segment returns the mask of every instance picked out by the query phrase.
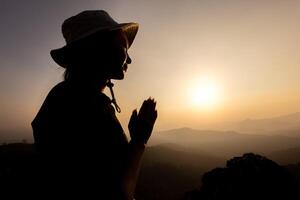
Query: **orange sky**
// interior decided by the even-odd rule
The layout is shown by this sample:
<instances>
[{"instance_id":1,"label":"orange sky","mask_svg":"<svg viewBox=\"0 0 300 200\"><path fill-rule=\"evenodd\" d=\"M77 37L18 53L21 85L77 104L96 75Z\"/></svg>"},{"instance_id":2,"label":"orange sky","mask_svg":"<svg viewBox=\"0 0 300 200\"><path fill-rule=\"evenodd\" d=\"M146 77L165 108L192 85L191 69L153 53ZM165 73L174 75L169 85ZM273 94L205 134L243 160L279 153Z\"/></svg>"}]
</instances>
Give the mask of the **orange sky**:
<instances>
[{"instance_id":1,"label":"orange sky","mask_svg":"<svg viewBox=\"0 0 300 200\"><path fill-rule=\"evenodd\" d=\"M53 1L20 5L16 6L8 1L5 3L6 9L1 15L1 23L7 23L12 27L5 29L1 40L1 75L0 129L14 129L21 128L30 129L30 124L46 95L53 85L61 80L63 70L52 61L49 55L50 50L65 45L59 28L64 19L86 9L105 9L119 22L133 21L140 23L140 29L133 45L129 52L133 60L123 81L115 81L115 93L122 110L118 116L126 132L129 116L134 108L139 108L143 100L151 96L157 100L159 115L155 130L167 129L185 126L195 128L214 127L215 123L238 121L247 118L260 118L276 116L300 111L298 103L300 99L300 30L299 22L300 14L300 1L257 0L249 1L178 1L139 1L71 1ZM215 106L208 110L192 105L188 93L193 81L205 78L214 80L219 89L218 100ZM12 15L12 10L17 11Z\"/></svg>"}]
</instances>

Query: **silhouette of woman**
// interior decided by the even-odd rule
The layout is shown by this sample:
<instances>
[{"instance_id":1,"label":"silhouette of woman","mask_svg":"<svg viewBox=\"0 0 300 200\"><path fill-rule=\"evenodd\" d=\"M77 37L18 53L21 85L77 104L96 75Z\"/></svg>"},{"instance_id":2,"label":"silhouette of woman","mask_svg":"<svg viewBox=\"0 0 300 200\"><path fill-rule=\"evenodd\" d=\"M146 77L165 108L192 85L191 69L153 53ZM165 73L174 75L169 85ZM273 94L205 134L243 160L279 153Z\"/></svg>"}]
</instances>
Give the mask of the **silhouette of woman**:
<instances>
[{"instance_id":1,"label":"silhouette of woman","mask_svg":"<svg viewBox=\"0 0 300 200\"><path fill-rule=\"evenodd\" d=\"M121 112L113 95L111 79L122 80L131 60L127 52L133 41L138 29L138 23L118 23L111 18L106 11L98 10L84 11L64 21L61 29L66 42L66 46L51 51L52 58L61 66L65 68L65 80L59 83L50 91L32 124L36 150L45 161L43 179L48 181L55 181L54 190L62 190L68 195L74 195L83 194L93 196L100 196L106 199L132 199L139 171L141 158L157 117L156 102L151 98L144 101L139 111L135 109L132 114L128 126L131 139L129 143L115 114L115 109L112 104ZM103 93L106 86L110 88L112 95L112 100ZM70 190L65 189L67 184Z\"/></svg>"}]
</instances>

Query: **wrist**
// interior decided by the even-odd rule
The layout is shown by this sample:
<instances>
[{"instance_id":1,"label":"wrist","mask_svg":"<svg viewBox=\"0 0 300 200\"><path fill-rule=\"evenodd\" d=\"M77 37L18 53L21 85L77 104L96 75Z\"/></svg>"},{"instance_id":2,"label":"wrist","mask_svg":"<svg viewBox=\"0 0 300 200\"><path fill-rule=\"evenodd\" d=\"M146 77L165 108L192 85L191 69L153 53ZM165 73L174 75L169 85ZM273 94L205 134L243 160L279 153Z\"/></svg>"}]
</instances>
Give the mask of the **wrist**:
<instances>
[{"instance_id":1,"label":"wrist","mask_svg":"<svg viewBox=\"0 0 300 200\"><path fill-rule=\"evenodd\" d=\"M143 141L135 139L131 139L130 143L137 146L144 147L146 146L146 142L145 144Z\"/></svg>"}]
</instances>

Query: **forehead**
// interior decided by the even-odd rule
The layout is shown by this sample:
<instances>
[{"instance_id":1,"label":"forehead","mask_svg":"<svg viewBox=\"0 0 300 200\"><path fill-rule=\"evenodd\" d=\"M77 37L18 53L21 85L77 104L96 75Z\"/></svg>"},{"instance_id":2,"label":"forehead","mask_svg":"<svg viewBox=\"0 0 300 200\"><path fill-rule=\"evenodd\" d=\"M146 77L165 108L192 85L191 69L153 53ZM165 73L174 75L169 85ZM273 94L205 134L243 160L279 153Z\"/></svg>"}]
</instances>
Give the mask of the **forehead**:
<instances>
[{"instance_id":1,"label":"forehead","mask_svg":"<svg viewBox=\"0 0 300 200\"><path fill-rule=\"evenodd\" d=\"M114 34L113 42L117 45L120 45L124 47L128 48L128 42L127 38L125 34L122 30L117 30Z\"/></svg>"}]
</instances>

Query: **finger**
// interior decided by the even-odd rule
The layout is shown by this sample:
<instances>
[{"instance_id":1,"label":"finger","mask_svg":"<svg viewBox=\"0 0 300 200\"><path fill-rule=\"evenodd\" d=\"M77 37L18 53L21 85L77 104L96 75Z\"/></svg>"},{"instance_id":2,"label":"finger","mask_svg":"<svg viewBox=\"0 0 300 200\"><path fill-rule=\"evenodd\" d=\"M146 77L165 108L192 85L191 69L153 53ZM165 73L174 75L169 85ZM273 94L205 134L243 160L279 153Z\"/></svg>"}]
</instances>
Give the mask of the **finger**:
<instances>
[{"instance_id":1,"label":"finger","mask_svg":"<svg viewBox=\"0 0 300 200\"><path fill-rule=\"evenodd\" d=\"M149 112L139 118L140 119L147 122L149 124L153 126L153 125L157 118L157 111L155 110L151 111L153 112Z\"/></svg>"},{"instance_id":2,"label":"finger","mask_svg":"<svg viewBox=\"0 0 300 200\"><path fill-rule=\"evenodd\" d=\"M152 106L152 110L155 110L156 104L156 102L153 98Z\"/></svg>"},{"instance_id":3,"label":"finger","mask_svg":"<svg viewBox=\"0 0 300 200\"><path fill-rule=\"evenodd\" d=\"M155 103L154 99L148 99L145 103L146 109L153 109L156 105L156 101Z\"/></svg>"},{"instance_id":4,"label":"finger","mask_svg":"<svg viewBox=\"0 0 300 200\"><path fill-rule=\"evenodd\" d=\"M150 105L149 103L148 112L154 113L155 111L156 106L156 102L154 100L153 103L152 101Z\"/></svg>"},{"instance_id":5,"label":"finger","mask_svg":"<svg viewBox=\"0 0 300 200\"><path fill-rule=\"evenodd\" d=\"M141 113L139 117L142 119L144 119L148 120L152 118L153 113L154 109L153 111L150 106L146 106L148 107L145 107L144 111Z\"/></svg>"},{"instance_id":6,"label":"finger","mask_svg":"<svg viewBox=\"0 0 300 200\"><path fill-rule=\"evenodd\" d=\"M139 118L148 120L153 118L154 113L155 109L156 103L154 100L149 98L149 99L144 101L142 106L140 110L138 115L139 117Z\"/></svg>"},{"instance_id":7,"label":"finger","mask_svg":"<svg viewBox=\"0 0 300 200\"><path fill-rule=\"evenodd\" d=\"M149 113L150 116L153 115L154 111L155 112L156 102L154 100L152 101L147 104L146 103L145 112Z\"/></svg>"},{"instance_id":8,"label":"finger","mask_svg":"<svg viewBox=\"0 0 300 200\"><path fill-rule=\"evenodd\" d=\"M157 118L157 111L155 110L151 115L150 119L153 124L156 120Z\"/></svg>"},{"instance_id":9,"label":"finger","mask_svg":"<svg viewBox=\"0 0 300 200\"><path fill-rule=\"evenodd\" d=\"M128 128L130 129L131 126L132 128L132 125L136 122L137 118L137 110L135 110L137 109L133 110L131 117L129 121Z\"/></svg>"},{"instance_id":10,"label":"finger","mask_svg":"<svg viewBox=\"0 0 300 200\"><path fill-rule=\"evenodd\" d=\"M131 124L131 123L134 119L135 117L136 119L136 109L134 110L133 111L129 121L129 124Z\"/></svg>"},{"instance_id":11,"label":"finger","mask_svg":"<svg viewBox=\"0 0 300 200\"><path fill-rule=\"evenodd\" d=\"M139 111L139 115L138 113L139 117L141 114L142 116L145 111L145 109L147 102L146 104L146 100L145 100L142 105Z\"/></svg>"}]
</instances>

